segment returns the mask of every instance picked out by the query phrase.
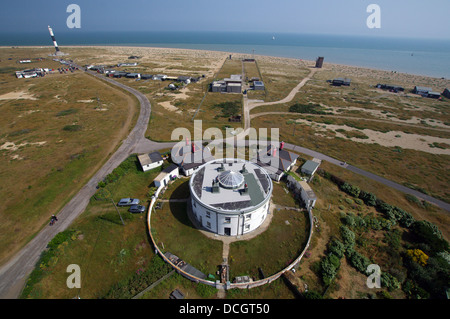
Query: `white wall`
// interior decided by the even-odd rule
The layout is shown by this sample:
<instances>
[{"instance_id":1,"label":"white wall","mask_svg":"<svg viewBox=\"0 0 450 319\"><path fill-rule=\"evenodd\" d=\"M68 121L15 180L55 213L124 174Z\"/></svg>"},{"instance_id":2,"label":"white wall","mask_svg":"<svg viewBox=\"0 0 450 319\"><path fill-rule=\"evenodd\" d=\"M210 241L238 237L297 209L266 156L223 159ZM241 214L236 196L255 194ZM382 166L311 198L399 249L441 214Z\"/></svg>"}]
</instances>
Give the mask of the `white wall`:
<instances>
[{"instance_id":1,"label":"white wall","mask_svg":"<svg viewBox=\"0 0 450 319\"><path fill-rule=\"evenodd\" d=\"M142 168L144 172L155 168L161 166L163 164L163 160L161 160L161 161L153 163L147 165L143 165Z\"/></svg>"},{"instance_id":2,"label":"white wall","mask_svg":"<svg viewBox=\"0 0 450 319\"><path fill-rule=\"evenodd\" d=\"M221 235L225 235L225 228L230 228L230 236L238 236L252 231L258 228L264 221L267 216L269 206L269 202L255 210L246 214L219 213L205 207L198 203L194 197L192 197L191 202L192 206L192 210L198 221L201 222L202 226L214 233ZM209 212L209 217L207 217L207 212ZM227 222L227 218L230 218L229 222ZM245 227L249 224L249 228ZM251 214L250 218L247 217Z\"/></svg>"}]
</instances>

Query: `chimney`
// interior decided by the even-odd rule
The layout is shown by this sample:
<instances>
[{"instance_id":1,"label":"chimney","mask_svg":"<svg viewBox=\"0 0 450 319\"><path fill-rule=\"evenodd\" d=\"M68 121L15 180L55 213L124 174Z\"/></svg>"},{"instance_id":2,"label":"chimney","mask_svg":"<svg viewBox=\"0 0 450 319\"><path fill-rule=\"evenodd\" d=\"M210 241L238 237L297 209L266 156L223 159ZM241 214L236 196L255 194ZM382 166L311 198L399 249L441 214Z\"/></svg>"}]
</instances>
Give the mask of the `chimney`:
<instances>
[{"instance_id":1,"label":"chimney","mask_svg":"<svg viewBox=\"0 0 450 319\"><path fill-rule=\"evenodd\" d=\"M283 150L284 146L284 142L283 140L280 144L280 150Z\"/></svg>"},{"instance_id":2,"label":"chimney","mask_svg":"<svg viewBox=\"0 0 450 319\"><path fill-rule=\"evenodd\" d=\"M276 157L276 152L277 150L275 146L273 149L273 157Z\"/></svg>"},{"instance_id":3,"label":"chimney","mask_svg":"<svg viewBox=\"0 0 450 319\"><path fill-rule=\"evenodd\" d=\"M190 145L189 144L189 139L190 138L186 137L186 146Z\"/></svg>"},{"instance_id":4,"label":"chimney","mask_svg":"<svg viewBox=\"0 0 450 319\"><path fill-rule=\"evenodd\" d=\"M195 143L192 143L192 152L195 153L196 152Z\"/></svg>"}]
</instances>

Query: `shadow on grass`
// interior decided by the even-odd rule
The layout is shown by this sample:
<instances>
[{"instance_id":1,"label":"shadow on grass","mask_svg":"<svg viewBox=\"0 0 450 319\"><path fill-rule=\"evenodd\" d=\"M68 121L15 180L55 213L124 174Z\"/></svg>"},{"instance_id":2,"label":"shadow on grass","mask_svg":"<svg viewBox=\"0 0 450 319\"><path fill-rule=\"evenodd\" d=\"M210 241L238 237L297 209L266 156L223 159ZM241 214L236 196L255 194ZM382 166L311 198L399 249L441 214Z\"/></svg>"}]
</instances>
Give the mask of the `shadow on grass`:
<instances>
[{"instance_id":1,"label":"shadow on grass","mask_svg":"<svg viewBox=\"0 0 450 319\"><path fill-rule=\"evenodd\" d=\"M194 229L196 229L196 227L194 226L189 218L188 213L188 203L182 202L171 202L169 203L170 207L170 211L175 218L181 223Z\"/></svg>"}]
</instances>

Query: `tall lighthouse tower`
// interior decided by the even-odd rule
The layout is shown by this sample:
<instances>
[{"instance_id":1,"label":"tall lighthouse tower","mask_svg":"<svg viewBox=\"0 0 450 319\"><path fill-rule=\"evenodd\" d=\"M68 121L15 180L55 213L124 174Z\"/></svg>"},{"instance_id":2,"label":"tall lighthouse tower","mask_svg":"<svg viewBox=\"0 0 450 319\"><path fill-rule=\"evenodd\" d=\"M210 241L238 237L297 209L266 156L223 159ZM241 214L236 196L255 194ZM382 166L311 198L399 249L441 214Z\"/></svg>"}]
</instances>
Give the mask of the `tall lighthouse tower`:
<instances>
[{"instance_id":1,"label":"tall lighthouse tower","mask_svg":"<svg viewBox=\"0 0 450 319\"><path fill-rule=\"evenodd\" d=\"M56 41L52 28L49 26L48 25L48 29L52 40L55 48L55 53L50 55L54 56L59 56L66 55L65 53L61 52Z\"/></svg>"}]
</instances>

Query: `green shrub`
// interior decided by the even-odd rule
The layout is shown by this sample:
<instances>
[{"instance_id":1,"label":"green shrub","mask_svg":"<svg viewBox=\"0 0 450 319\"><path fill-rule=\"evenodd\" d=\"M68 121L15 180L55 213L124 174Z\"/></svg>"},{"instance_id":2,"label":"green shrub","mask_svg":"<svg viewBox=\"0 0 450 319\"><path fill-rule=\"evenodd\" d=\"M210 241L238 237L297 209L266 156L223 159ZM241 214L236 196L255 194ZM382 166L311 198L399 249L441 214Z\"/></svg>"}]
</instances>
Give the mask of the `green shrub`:
<instances>
[{"instance_id":1,"label":"green shrub","mask_svg":"<svg viewBox=\"0 0 450 319\"><path fill-rule=\"evenodd\" d=\"M240 101L234 101L232 102L224 102L214 105L213 107L222 109L221 110L221 117L230 118L228 117L234 116L240 114L242 109L242 105Z\"/></svg>"},{"instance_id":2,"label":"green shrub","mask_svg":"<svg viewBox=\"0 0 450 319\"><path fill-rule=\"evenodd\" d=\"M344 245L346 250L352 249L355 243L355 233L348 228L347 226L343 225L340 226L341 237L342 235Z\"/></svg>"},{"instance_id":3,"label":"green shrub","mask_svg":"<svg viewBox=\"0 0 450 319\"><path fill-rule=\"evenodd\" d=\"M345 181L340 187L341 190L352 196L357 198L359 195L360 191L359 187L355 186L352 185L346 182Z\"/></svg>"},{"instance_id":4,"label":"green shrub","mask_svg":"<svg viewBox=\"0 0 450 319\"><path fill-rule=\"evenodd\" d=\"M65 131L72 132L76 132L81 130L82 128L82 126L80 125L67 125L63 127L64 132Z\"/></svg>"},{"instance_id":5,"label":"green shrub","mask_svg":"<svg viewBox=\"0 0 450 319\"><path fill-rule=\"evenodd\" d=\"M340 261L338 257L337 256L333 254L329 254L323 258L320 265L321 265L321 273L323 281L325 285L329 285L331 283L335 276L340 265Z\"/></svg>"},{"instance_id":6,"label":"green shrub","mask_svg":"<svg viewBox=\"0 0 450 319\"><path fill-rule=\"evenodd\" d=\"M42 252L39 259L34 268L28 279L24 289L21 294L21 298L25 298L29 297L33 290L35 285L40 282L44 275L47 268L55 265L58 259L58 255L61 251L61 247L65 247L70 242L76 239L74 235L79 233L79 231L71 230L66 230L59 233L47 244L47 249Z\"/></svg>"},{"instance_id":7,"label":"green shrub","mask_svg":"<svg viewBox=\"0 0 450 319\"><path fill-rule=\"evenodd\" d=\"M346 215L344 219L345 224L349 226L350 227L351 227L355 226L356 222L355 221L355 215L351 213L350 213Z\"/></svg>"},{"instance_id":8,"label":"green shrub","mask_svg":"<svg viewBox=\"0 0 450 319\"><path fill-rule=\"evenodd\" d=\"M425 220L420 221L415 221L412 225L412 231L415 236L417 241L428 245L433 252L436 253L443 251L447 251L449 249L449 245L447 241L443 237L441 232L437 226Z\"/></svg>"},{"instance_id":9,"label":"green shrub","mask_svg":"<svg viewBox=\"0 0 450 319\"><path fill-rule=\"evenodd\" d=\"M375 195L371 193L363 191L360 191L359 196L359 198L363 200L366 205L371 206L376 206L376 201L377 199Z\"/></svg>"},{"instance_id":10,"label":"green shrub","mask_svg":"<svg viewBox=\"0 0 450 319\"><path fill-rule=\"evenodd\" d=\"M341 258L344 256L345 248L344 244L340 241L337 239L333 239L330 243L328 249L329 252L335 255L339 258Z\"/></svg>"},{"instance_id":11,"label":"green shrub","mask_svg":"<svg viewBox=\"0 0 450 319\"><path fill-rule=\"evenodd\" d=\"M331 114L333 113L328 113L323 111L322 108L323 107L318 104L311 104L313 103L306 104L302 104L296 103L289 108L289 112L299 113L306 114L320 114L322 115Z\"/></svg>"},{"instance_id":12,"label":"green shrub","mask_svg":"<svg viewBox=\"0 0 450 319\"><path fill-rule=\"evenodd\" d=\"M381 282L382 287L385 287L389 290L387 291L392 291L400 288L400 282L397 280L398 279L387 272L382 272L380 280Z\"/></svg>"},{"instance_id":13,"label":"green shrub","mask_svg":"<svg viewBox=\"0 0 450 319\"><path fill-rule=\"evenodd\" d=\"M353 200L349 198L345 198L346 203L350 205L351 205L355 202Z\"/></svg>"},{"instance_id":14,"label":"green shrub","mask_svg":"<svg viewBox=\"0 0 450 319\"><path fill-rule=\"evenodd\" d=\"M367 267L371 264L368 258L356 251L353 250L349 252L348 256L347 256L351 265L360 272L364 274L367 274Z\"/></svg>"}]
</instances>

